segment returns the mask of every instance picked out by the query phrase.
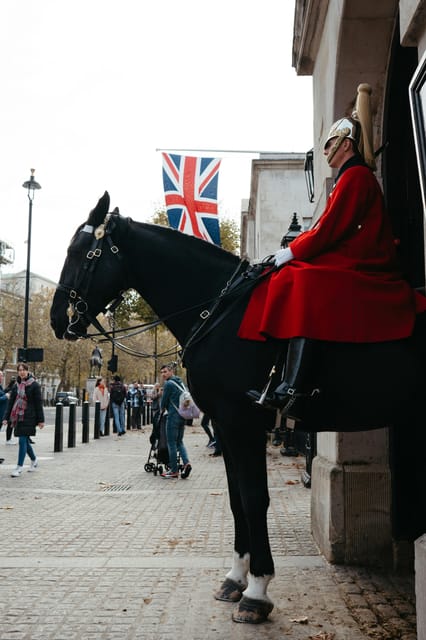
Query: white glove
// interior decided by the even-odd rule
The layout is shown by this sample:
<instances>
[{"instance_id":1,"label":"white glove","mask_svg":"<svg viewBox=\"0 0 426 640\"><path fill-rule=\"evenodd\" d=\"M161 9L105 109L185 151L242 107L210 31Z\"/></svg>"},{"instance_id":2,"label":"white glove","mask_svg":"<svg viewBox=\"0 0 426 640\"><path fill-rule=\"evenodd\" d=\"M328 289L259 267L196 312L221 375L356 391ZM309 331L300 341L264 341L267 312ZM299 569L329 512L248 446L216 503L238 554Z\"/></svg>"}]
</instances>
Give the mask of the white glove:
<instances>
[{"instance_id":1,"label":"white glove","mask_svg":"<svg viewBox=\"0 0 426 640\"><path fill-rule=\"evenodd\" d=\"M275 257L275 265L278 267L295 258L292 252L290 247L286 247L281 249L276 252Z\"/></svg>"}]
</instances>

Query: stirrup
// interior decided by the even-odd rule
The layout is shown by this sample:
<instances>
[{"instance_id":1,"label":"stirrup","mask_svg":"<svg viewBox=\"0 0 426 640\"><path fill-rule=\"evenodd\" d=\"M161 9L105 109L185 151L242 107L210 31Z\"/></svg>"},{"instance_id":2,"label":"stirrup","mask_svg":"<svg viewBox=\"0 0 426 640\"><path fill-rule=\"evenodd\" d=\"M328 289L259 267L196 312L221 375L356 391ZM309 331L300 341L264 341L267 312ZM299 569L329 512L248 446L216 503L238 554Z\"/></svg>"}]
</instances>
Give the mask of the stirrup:
<instances>
[{"instance_id":1,"label":"stirrup","mask_svg":"<svg viewBox=\"0 0 426 640\"><path fill-rule=\"evenodd\" d=\"M282 417L287 417L296 420L300 420L301 418L292 412L292 408L296 405L299 400L310 400L321 393L321 391L319 388L315 388L310 392L303 392L297 393L295 389L291 388L288 394L290 397L287 403L279 410ZM296 413L298 413L296 408Z\"/></svg>"},{"instance_id":2,"label":"stirrup","mask_svg":"<svg viewBox=\"0 0 426 640\"><path fill-rule=\"evenodd\" d=\"M267 382L258 399L254 401L254 403L259 405L263 405L267 396L272 381L273 375L274 375L276 371L275 364L274 364L271 369L268 378Z\"/></svg>"}]
</instances>

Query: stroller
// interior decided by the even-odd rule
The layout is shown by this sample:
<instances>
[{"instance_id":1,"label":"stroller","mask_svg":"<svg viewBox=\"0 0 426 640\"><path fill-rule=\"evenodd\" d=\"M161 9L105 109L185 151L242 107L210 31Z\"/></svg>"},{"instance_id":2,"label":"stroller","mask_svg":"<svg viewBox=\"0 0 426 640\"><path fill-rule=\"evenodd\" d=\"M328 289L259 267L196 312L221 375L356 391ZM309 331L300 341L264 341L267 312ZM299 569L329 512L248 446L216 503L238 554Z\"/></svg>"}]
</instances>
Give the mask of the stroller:
<instances>
[{"instance_id":1,"label":"stroller","mask_svg":"<svg viewBox=\"0 0 426 640\"><path fill-rule=\"evenodd\" d=\"M169 458L166 433L166 427L167 415L163 414L157 414L153 420L153 426L150 438L150 450L148 455L148 459L144 466L144 470L147 472L152 472L154 476L155 476L169 470ZM178 454L178 470L181 471L183 467L180 463L180 458Z\"/></svg>"}]
</instances>

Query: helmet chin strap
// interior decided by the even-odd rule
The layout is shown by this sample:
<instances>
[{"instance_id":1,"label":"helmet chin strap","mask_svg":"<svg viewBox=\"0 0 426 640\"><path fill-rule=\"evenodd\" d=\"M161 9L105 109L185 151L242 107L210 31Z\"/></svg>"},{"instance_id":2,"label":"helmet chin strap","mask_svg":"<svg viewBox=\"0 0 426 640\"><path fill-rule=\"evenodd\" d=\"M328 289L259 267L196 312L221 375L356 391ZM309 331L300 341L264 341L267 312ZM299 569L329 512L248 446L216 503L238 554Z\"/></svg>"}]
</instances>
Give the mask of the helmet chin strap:
<instances>
[{"instance_id":1,"label":"helmet chin strap","mask_svg":"<svg viewBox=\"0 0 426 640\"><path fill-rule=\"evenodd\" d=\"M338 137L337 135L335 142L331 148L331 149L327 156L327 162L330 166L330 164L333 158L345 139L347 138L347 135L339 135Z\"/></svg>"}]
</instances>

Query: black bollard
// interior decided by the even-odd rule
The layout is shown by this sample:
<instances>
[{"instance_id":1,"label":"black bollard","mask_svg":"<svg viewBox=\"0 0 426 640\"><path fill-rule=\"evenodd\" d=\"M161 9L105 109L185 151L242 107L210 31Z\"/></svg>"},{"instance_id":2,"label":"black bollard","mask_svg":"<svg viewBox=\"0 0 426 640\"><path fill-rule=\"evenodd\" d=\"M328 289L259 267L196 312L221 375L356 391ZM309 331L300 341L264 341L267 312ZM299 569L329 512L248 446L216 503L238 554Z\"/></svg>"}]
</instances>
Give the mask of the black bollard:
<instances>
[{"instance_id":1,"label":"black bollard","mask_svg":"<svg viewBox=\"0 0 426 640\"><path fill-rule=\"evenodd\" d=\"M131 409L130 402L127 406L127 412L126 420L127 430L130 430L131 428Z\"/></svg>"},{"instance_id":2,"label":"black bollard","mask_svg":"<svg viewBox=\"0 0 426 640\"><path fill-rule=\"evenodd\" d=\"M116 421L114 417L114 412L111 404L111 413L113 421L112 423L113 425L113 433L117 433L118 431Z\"/></svg>"},{"instance_id":3,"label":"black bollard","mask_svg":"<svg viewBox=\"0 0 426 640\"><path fill-rule=\"evenodd\" d=\"M56 405L55 423L54 446L54 452L63 452L63 406L61 402Z\"/></svg>"},{"instance_id":4,"label":"black bollard","mask_svg":"<svg viewBox=\"0 0 426 640\"><path fill-rule=\"evenodd\" d=\"M100 437L100 402L96 400L95 406L95 410L94 429L94 439L99 439Z\"/></svg>"},{"instance_id":5,"label":"black bollard","mask_svg":"<svg viewBox=\"0 0 426 640\"><path fill-rule=\"evenodd\" d=\"M89 405L88 401L84 401L82 407L82 442L84 443L88 443L89 441Z\"/></svg>"},{"instance_id":6,"label":"black bollard","mask_svg":"<svg viewBox=\"0 0 426 640\"><path fill-rule=\"evenodd\" d=\"M106 410L105 425L104 432L106 437L110 435L110 420L112 416L112 407L110 402Z\"/></svg>"},{"instance_id":7,"label":"black bollard","mask_svg":"<svg viewBox=\"0 0 426 640\"><path fill-rule=\"evenodd\" d=\"M69 408L68 432L68 448L74 448L76 445L76 403L70 403Z\"/></svg>"}]
</instances>

